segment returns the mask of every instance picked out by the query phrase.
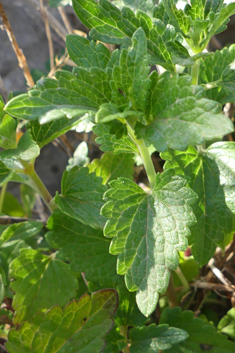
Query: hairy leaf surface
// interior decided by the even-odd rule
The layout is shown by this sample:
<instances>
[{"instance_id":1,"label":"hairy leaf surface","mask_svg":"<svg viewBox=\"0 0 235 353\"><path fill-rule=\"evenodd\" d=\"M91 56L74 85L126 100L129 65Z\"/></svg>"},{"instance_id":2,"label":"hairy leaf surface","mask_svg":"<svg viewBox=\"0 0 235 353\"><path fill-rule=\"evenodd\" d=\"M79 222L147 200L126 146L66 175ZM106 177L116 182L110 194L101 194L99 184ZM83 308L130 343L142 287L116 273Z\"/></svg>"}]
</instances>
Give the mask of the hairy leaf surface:
<instances>
[{"instance_id":1,"label":"hairy leaf surface","mask_svg":"<svg viewBox=\"0 0 235 353\"><path fill-rule=\"evenodd\" d=\"M48 311L44 316L38 315L34 317L31 323L25 322L19 330L12 330L9 335L9 340L7 347L9 353L70 353L101 352L105 346L104 336L111 330L114 321L111 319L114 315L118 304L118 298L115 290L107 289L94 293L91 297L86 293L78 302L69 303L63 310L59 307L55 307Z\"/></svg>"},{"instance_id":2,"label":"hairy leaf surface","mask_svg":"<svg viewBox=\"0 0 235 353\"><path fill-rule=\"evenodd\" d=\"M106 192L105 197L107 202L101 211L103 216L109 218L105 226L104 232L105 236L113 238L110 248L110 252L115 255L118 255L117 270L118 274L126 274L126 285L129 290L134 291L138 289L137 296L137 303L142 313L147 316L154 310L158 300L159 294L165 291L167 287L170 275L169 269L175 269L178 265L178 255L177 250L184 250L187 246L187 238L190 233L189 226L193 225L195 221L190 205L196 198L196 194L190 189L185 187L187 182L184 178L172 176L172 171L161 174L158 174L155 187L150 195L146 194L140 187L133 182L124 178L110 182L111 189Z\"/></svg>"},{"instance_id":3,"label":"hairy leaf surface","mask_svg":"<svg viewBox=\"0 0 235 353\"><path fill-rule=\"evenodd\" d=\"M86 280L94 282L98 281L100 285L107 288L117 282L118 276L116 272L116 258L109 253L110 240L104 237L102 230L94 229L66 215L59 211L55 211L48 221L48 228L52 231L46 234L47 241L54 249L59 249L56 254L56 258L69 263L72 270L76 272L85 272Z\"/></svg>"},{"instance_id":4,"label":"hairy leaf surface","mask_svg":"<svg viewBox=\"0 0 235 353\"><path fill-rule=\"evenodd\" d=\"M208 262L213 255L217 245L223 242L225 237L235 229L234 217L235 211L235 143L231 142L219 142L212 145L206 150L199 154L194 147L189 147L187 151L183 152L170 150L162 154L162 158L166 160L165 169L174 169L176 174L182 174L189 177L189 186L198 194L198 201L192 206L197 219L197 223L191 230L190 244L193 244L192 249L193 254L196 260L202 265Z\"/></svg>"},{"instance_id":5,"label":"hairy leaf surface","mask_svg":"<svg viewBox=\"0 0 235 353\"><path fill-rule=\"evenodd\" d=\"M10 266L10 277L16 280L12 282L11 287L15 294L13 301L13 306L16 311L14 318L14 322L18 324L26 320L31 320L34 314L44 312L55 305L65 305L69 300L74 298L77 290L78 284L76 277L76 273L70 270L67 264L58 260L53 256L48 256L44 255L38 251L30 249L22 249L20 256L13 261Z\"/></svg>"},{"instance_id":6,"label":"hairy leaf surface","mask_svg":"<svg viewBox=\"0 0 235 353\"><path fill-rule=\"evenodd\" d=\"M75 167L70 170L64 172L61 187L62 191L61 195L57 194L55 198L55 201L61 211L69 216L74 218L85 224L95 228L103 228L106 221L104 217L100 215L100 210L104 203L103 198L103 194L107 189L106 185L102 185L102 178L96 177L95 173L89 173L89 169L84 167L80 169Z\"/></svg>"}]
</instances>

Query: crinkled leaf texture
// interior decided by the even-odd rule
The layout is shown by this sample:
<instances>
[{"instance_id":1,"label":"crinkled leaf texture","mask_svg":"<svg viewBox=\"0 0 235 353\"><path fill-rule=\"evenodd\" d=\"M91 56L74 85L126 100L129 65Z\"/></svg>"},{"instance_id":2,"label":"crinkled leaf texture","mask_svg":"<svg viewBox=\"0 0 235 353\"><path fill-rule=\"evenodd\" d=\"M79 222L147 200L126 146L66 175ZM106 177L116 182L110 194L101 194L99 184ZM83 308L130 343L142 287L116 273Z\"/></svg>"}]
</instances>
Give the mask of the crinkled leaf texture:
<instances>
[{"instance_id":1,"label":"crinkled leaf texture","mask_svg":"<svg viewBox=\"0 0 235 353\"><path fill-rule=\"evenodd\" d=\"M61 211L69 216L74 218L85 224L95 228L103 228L106 220L100 213L100 210L104 203L103 198L103 194L107 189L106 185L102 185L102 178L96 176L94 172L89 174L89 169L85 167L83 168L74 167L70 170L64 172L61 187L62 191L61 195L57 194L55 198L55 201Z\"/></svg>"},{"instance_id":2,"label":"crinkled leaf texture","mask_svg":"<svg viewBox=\"0 0 235 353\"><path fill-rule=\"evenodd\" d=\"M49 256L44 255L38 251L30 249L22 249L19 257L18 257L10 264L10 277L16 280L11 284L11 288L15 294L13 301L13 306L16 311L14 318L14 322L18 324L26 320L31 320L36 313L44 312L54 305L60 305L62 306L75 297L78 284L76 277L76 273L69 269L69 265L55 258L55 255Z\"/></svg>"},{"instance_id":3,"label":"crinkled leaf texture","mask_svg":"<svg viewBox=\"0 0 235 353\"><path fill-rule=\"evenodd\" d=\"M56 249L59 249L56 254L56 258L69 263L72 270L76 272L85 272L86 280L94 282L98 282L102 287L107 288L112 287L117 282L118 278L116 271L116 260L114 256L109 253L110 240L104 237L102 230L92 228L68 216L57 210L50 216L48 223L48 229L52 231L46 234L46 239L50 246Z\"/></svg>"},{"instance_id":4,"label":"crinkled leaf texture","mask_svg":"<svg viewBox=\"0 0 235 353\"><path fill-rule=\"evenodd\" d=\"M37 89L31 89L28 93L16 97L9 101L5 108L8 113L21 119L32 120L38 119L41 124L47 123L54 120L65 118L72 119L81 117L86 113L93 114L98 110L100 105L104 103L108 103L111 99L111 92L107 75L104 71L96 67L90 69L89 71L81 67L79 68L74 68L73 73L66 71L57 71L55 75L56 79L43 79L37 82Z\"/></svg>"},{"instance_id":5,"label":"crinkled leaf texture","mask_svg":"<svg viewBox=\"0 0 235 353\"><path fill-rule=\"evenodd\" d=\"M173 353L204 353L208 350L209 352L216 353L231 353L235 351L235 344L232 342L227 340L226 336L217 332L214 326L205 322L204 320L198 318L194 318L194 313L190 311L181 312L181 309L178 307L172 309L168 308L164 310L161 316L160 320L160 324L164 324L166 323L171 326L182 329L188 333L189 337L184 341L175 345L166 352Z\"/></svg>"},{"instance_id":6,"label":"crinkled leaf texture","mask_svg":"<svg viewBox=\"0 0 235 353\"><path fill-rule=\"evenodd\" d=\"M107 152L102 155L101 159L97 159L93 160L91 164L88 167L90 172L95 172L97 176L101 176L103 180L103 184L106 184L111 181L120 177L124 177L129 179L133 179L133 166L134 162L132 154L126 154L122 153L117 155Z\"/></svg>"},{"instance_id":7,"label":"crinkled leaf texture","mask_svg":"<svg viewBox=\"0 0 235 353\"><path fill-rule=\"evenodd\" d=\"M235 102L235 45L233 44L228 48L224 48L220 51L216 51L211 58L206 58L200 62L199 79L199 84L204 84L210 87L206 92L207 98L215 100L223 104L228 103Z\"/></svg>"},{"instance_id":8,"label":"crinkled leaf texture","mask_svg":"<svg viewBox=\"0 0 235 353\"><path fill-rule=\"evenodd\" d=\"M118 303L116 291L111 289L107 289L92 294L91 298L87 293L81 297L77 304L75 301L68 304L63 310L59 307L55 307L49 310L44 316L40 315L36 315L30 323L25 322L19 330L12 330L9 334L7 348L9 353L81 353L90 353L101 352L105 346L104 336L113 328L113 320L111 319L115 314Z\"/></svg>"},{"instance_id":9,"label":"crinkled leaf texture","mask_svg":"<svg viewBox=\"0 0 235 353\"><path fill-rule=\"evenodd\" d=\"M140 187L130 180L123 178L110 182L110 188L105 195L107 202L102 209L101 213L104 217L109 218L105 226L104 231L105 236L113 238L110 248L110 252L115 255L118 255L117 270L118 274L126 274L125 278L127 287L130 291L134 291L138 290L136 298L140 310L146 316L152 313L156 306L159 297L159 293L163 293L166 289L169 281L170 273L170 269L175 269L178 265L178 254L177 250L185 250L187 247L187 238L190 234L189 226L193 225L195 221L195 217L190 206L197 198L196 194L189 188L185 187L187 181L183 177L173 176L173 171L168 171L162 174L158 174L156 178L156 185L152 191L152 194L146 194Z\"/></svg>"},{"instance_id":10,"label":"crinkled leaf texture","mask_svg":"<svg viewBox=\"0 0 235 353\"><path fill-rule=\"evenodd\" d=\"M164 165L165 170L174 169L176 174L183 174L189 178L188 185L198 194L198 200L192 207L197 218L197 222L195 226L191 228L191 232L190 243L193 244L192 248L192 252L195 258L201 265L206 264L213 255L217 245L223 242L226 236L230 233L235 230L235 222L234 218L235 210L235 142L218 142L213 144L206 150L202 152L198 152L194 147L189 147L187 151L183 152L170 150L162 154L162 158L168 161Z\"/></svg>"},{"instance_id":11,"label":"crinkled leaf texture","mask_svg":"<svg viewBox=\"0 0 235 353\"><path fill-rule=\"evenodd\" d=\"M145 13L139 10L135 16L134 12L128 7L123 7L121 11L107 0L100 0L98 4L95 0L73 0L73 7L79 18L86 27L91 28L90 35L93 39L106 43L123 45L127 46L131 46L131 41L130 39L135 31L140 27L144 29L147 39L148 50L151 56L151 64L158 64L172 71L176 71L172 60L171 55L167 48L166 43L169 42L174 41L176 33L173 27L166 27L162 21L158 20L152 21L150 17Z\"/></svg>"},{"instance_id":12,"label":"crinkled leaf texture","mask_svg":"<svg viewBox=\"0 0 235 353\"><path fill-rule=\"evenodd\" d=\"M152 77L153 84L148 108L150 124L146 126L136 123L136 132L137 138L142 138L148 145L153 144L157 150L162 152L168 147L173 149L184 150L190 145L195 145L202 144L205 140L209 140L220 137L234 130L231 120L221 113L221 107L217 102L203 98L204 92L202 87L191 85L191 77L187 75L181 76L176 75L172 77L167 73L158 78L155 74Z\"/></svg>"},{"instance_id":13,"label":"crinkled leaf texture","mask_svg":"<svg viewBox=\"0 0 235 353\"><path fill-rule=\"evenodd\" d=\"M157 326L154 324L150 324L152 325L140 327L136 327L130 330L130 338L132 342L130 349L130 353L157 353L161 350L166 350L170 349L174 345L181 342L186 340L188 337L188 333L183 330L178 328L170 327L166 324L164 324Z\"/></svg>"}]
</instances>

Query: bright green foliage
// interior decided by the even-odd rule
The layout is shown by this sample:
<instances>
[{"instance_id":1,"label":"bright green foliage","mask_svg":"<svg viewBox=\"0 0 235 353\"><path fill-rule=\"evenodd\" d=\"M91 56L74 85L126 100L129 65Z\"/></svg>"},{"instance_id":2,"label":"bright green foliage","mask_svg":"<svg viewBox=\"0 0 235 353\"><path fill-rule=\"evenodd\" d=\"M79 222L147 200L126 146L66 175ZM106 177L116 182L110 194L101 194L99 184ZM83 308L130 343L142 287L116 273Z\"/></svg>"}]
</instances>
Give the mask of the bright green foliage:
<instances>
[{"instance_id":1,"label":"bright green foliage","mask_svg":"<svg viewBox=\"0 0 235 353\"><path fill-rule=\"evenodd\" d=\"M131 329L130 334L130 338L132 342L130 350L130 353L157 353L161 350L167 350L173 347L171 346L186 340L188 336L187 332L181 329L170 327L166 324L161 325L157 326L154 323L149 326L138 327Z\"/></svg>"},{"instance_id":2,"label":"bright green foliage","mask_svg":"<svg viewBox=\"0 0 235 353\"><path fill-rule=\"evenodd\" d=\"M26 320L32 319L33 315L40 312L44 312L48 309L55 305L65 305L69 300L74 298L78 286L75 272L71 271L66 263L56 259L55 256L47 256L37 251L29 249L22 249L20 255L20 256L11 263L10 270L10 277L16 280L12 282L11 287L15 294L13 302L13 306L16 311L14 322L18 324Z\"/></svg>"},{"instance_id":3,"label":"bright green foliage","mask_svg":"<svg viewBox=\"0 0 235 353\"><path fill-rule=\"evenodd\" d=\"M0 128L0 146L7 149L8 148L12 148L16 147L16 120L10 116L6 114L2 120L1 119Z\"/></svg>"},{"instance_id":4,"label":"bright green foliage","mask_svg":"<svg viewBox=\"0 0 235 353\"><path fill-rule=\"evenodd\" d=\"M123 177L133 179L133 156L130 154L123 154L114 155L108 152L102 155L101 160L95 159L88 167L90 172L95 172L97 176L101 176L103 180L103 184L106 184L111 181L119 177Z\"/></svg>"},{"instance_id":5,"label":"bright green foliage","mask_svg":"<svg viewBox=\"0 0 235 353\"><path fill-rule=\"evenodd\" d=\"M212 145L206 150L202 152L198 152L194 147L190 147L187 151L183 152L171 150L161 155L166 160L165 169L174 169L176 174L182 174L189 177L189 186L198 194L198 200L192 207L197 218L197 222L195 226L191 228L191 232L190 243L193 244L192 251L195 258L201 265L207 263L214 253L217 244L222 243L227 234L231 233L235 228L234 218L235 210L234 204L235 192L235 143L227 142L219 142Z\"/></svg>"},{"instance_id":6,"label":"bright green foliage","mask_svg":"<svg viewBox=\"0 0 235 353\"><path fill-rule=\"evenodd\" d=\"M138 149L134 143L130 138L129 136L125 135L124 135L120 138L115 137L115 133L111 133L112 125L112 121L111 124L98 124L93 127L93 131L98 137L96 140L97 143L101 145L100 149L104 152L113 152L113 154L126 153L138 153Z\"/></svg>"},{"instance_id":7,"label":"bright green foliage","mask_svg":"<svg viewBox=\"0 0 235 353\"><path fill-rule=\"evenodd\" d=\"M161 316L160 320L160 324L167 324L176 328L179 328L187 332L189 336L186 340L180 343L175 345L170 349L165 352L169 353L196 353L204 353L208 348L211 353L231 353L235 351L235 344L232 342L227 340L226 336L219 333L215 330L215 327L207 323L203 320L198 318L194 318L194 313L190 311L181 312L179 307L172 309L168 308L164 310Z\"/></svg>"},{"instance_id":8,"label":"bright green foliage","mask_svg":"<svg viewBox=\"0 0 235 353\"><path fill-rule=\"evenodd\" d=\"M75 167L68 171L64 172L61 185L62 191L61 195L56 194L55 200L60 210L64 213L78 220L83 223L95 228L102 228L105 223L105 218L100 215L100 210L104 203L103 200L103 195L107 188L102 183L102 178L96 177L95 173L88 174L90 169L86 168L81 168Z\"/></svg>"},{"instance_id":9,"label":"bright green foliage","mask_svg":"<svg viewBox=\"0 0 235 353\"><path fill-rule=\"evenodd\" d=\"M6 242L10 240L24 240L33 236L39 233L43 226L43 224L38 222L32 221L28 222L25 222L13 224L6 228L6 230L1 234L0 241L0 246Z\"/></svg>"},{"instance_id":10,"label":"bright green foliage","mask_svg":"<svg viewBox=\"0 0 235 353\"><path fill-rule=\"evenodd\" d=\"M227 313L220 321L217 328L219 331L227 335L234 340L235 340L235 308L231 308Z\"/></svg>"},{"instance_id":11,"label":"bright green foliage","mask_svg":"<svg viewBox=\"0 0 235 353\"><path fill-rule=\"evenodd\" d=\"M44 79L37 82L37 89L32 89L26 94L21 95L14 98L6 105L5 110L10 114L22 119L31 120L39 119L39 122L44 124L57 119L66 118L72 119L80 117L87 113L93 114L99 107L99 105L108 102L111 98L111 93L107 76L103 70L93 67L89 72L82 68L75 68L72 73L65 71L58 71L55 76L57 80L51 79Z\"/></svg>"},{"instance_id":12,"label":"bright green foliage","mask_svg":"<svg viewBox=\"0 0 235 353\"><path fill-rule=\"evenodd\" d=\"M56 254L56 258L70 263L70 268L76 272L85 272L86 278L89 281L96 282L97 280L102 287L112 287L118 278L116 271L116 258L109 253L110 240L104 237L101 230L94 229L68 216L57 210L50 218L48 223L48 227L51 232L47 233L46 239L50 246L56 249L59 249Z\"/></svg>"},{"instance_id":13,"label":"bright green foliage","mask_svg":"<svg viewBox=\"0 0 235 353\"><path fill-rule=\"evenodd\" d=\"M203 98L203 91L202 87L191 86L191 77L186 75L180 77L176 75L172 77L168 74L161 76L153 87L150 98L148 111L149 115L148 120L152 121L148 126L136 125L136 133L138 138L143 138L147 144L153 144L158 151L163 151L168 147L180 150L185 150L189 144L193 145L202 144L205 140L209 140L216 138L233 131L234 127L229 119L220 113L221 109L217 102ZM153 81L157 79L155 74Z\"/></svg>"},{"instance_id":14,"label":"bright green foliage","mask_svg":"<svg viewBox=\"0 0 235 353\"><path fill-rule=\"evenodd\" d=\"M159 293L165 292L169 281L170 273L169 269L175 269L178 265L178 255L177 250L185 250L187 247L187 238L190 232L188 227L194 224L195 219L190 206L196 199L196 194L188 188L184 188L187 182L184 178L172 176L172 172L167 172L157 176L156 186L153 190L151 195L146 194L138 185L128 179L121 178L110 183L111 189L106 192L105 197L107 201L101 212L104 217L109 218L104 229L105 236L113 238L110 248L111 254L118 254L117 271L120 274L126 274L126 285L129 290L134 291L138 289L137 296L137 303L142 313L147 316L154 310L159 297Z\"/></svg>"},{"instance_id":15,"label":"bright green foliage","mask_svg":"<svg viewBox=\"0 0 235 353\"><path fill-rule=\"evenodd\" d=\"M212 55L214 57L206 58L200 62L200 66L199 83L204 84L209 88L206 93L208 98L215 100L223 104L235 101L235 96L234 92L235 88L234 84L235 78L235 45L231 45L229 48L225 48L221 51L217 51Z\"/></svg>"},{"instance_id":16,"label":"bright green foliage","mask_svg":"<svg viewBox=\"0 0 235 353\"><path fill-rule=\"evenodd\" d=\"M39 315L35 316L31 323L25 322L19 331L12 330L9 336L9 342L7 346L9 353L66 353L101 352L105 346L105 342L103 339L113 325L111 318L115 313L117 306L117 298L116 291L109 289L94 293L91 297L88 295L83 296L77 304L75 301L67 305L63 310L59 307L54 307L43 316Z\"/></svg>"},{"instance_id":17,"label":"bright green foliage","mask_svg":"<svg viewBox=\"0 0 235 353\"><path fill-rule=\"evenodd\" d=\"M124 7L121 11L107 0L102 0L98 3L94 0L73 0L73 6L75 11L83 24L89 28L92 28L90 35L93 39L112 44L118 44L128 46L132 45L130 39L135 31L140 27L144 29L147 39L148 49L151 55L151 64L157 64L161 65L167 69L174 71L174 66L169 52L166 45L167 42L175 41L175 32L173 28L167 28L160 20L153 22L149 16L140 10L136 15L135 15L131 9Z\"/></svg>"},{"instance_id":18,"label":"bright green foliage","mask_svg":"<svg viewBox=\"0 0 235 353\"><path fill-rule=\"evenodd\" d=\"M30 160L37 157L40 153L40 148L32 138L32 137L29 131L28 131L24 134L23 134L18 143L17 148L7 149L0 153L0 157L3 163L5 159L15 159Z\"/></svg>"},{"instance_id":19,"label":"bright green foliage","mask_svg":"<svg viewBox=\"0 0 235 353\"><path fill-rule=\"evenodd\" d=\"M130 8L135 12L136 10L140 10L144 12L145 12L151 16L153 15L154 5L154 4L158 2L155 0L112 0L113 4L119 8L121 9L121 8L125 6Z\"/></svg>"}]
</instances>

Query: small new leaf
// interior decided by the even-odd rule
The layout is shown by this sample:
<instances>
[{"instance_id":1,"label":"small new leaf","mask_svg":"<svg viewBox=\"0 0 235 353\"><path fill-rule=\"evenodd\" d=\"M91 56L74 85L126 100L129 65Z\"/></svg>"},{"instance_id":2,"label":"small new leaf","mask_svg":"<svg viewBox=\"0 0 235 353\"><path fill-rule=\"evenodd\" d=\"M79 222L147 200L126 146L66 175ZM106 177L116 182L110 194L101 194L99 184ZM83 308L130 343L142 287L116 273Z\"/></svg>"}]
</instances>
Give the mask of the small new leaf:
<instances>
[{"instance_id":1,"label":"small new leaf","mask_svg":"<svg viewBox=\"0 0 235 353\"><path fill-rule=\"evenodd\" d=\"M47 256L35 250L29 249L22 249L20 256L13 261L10 266L10 277L16 280L11 284L11 288L15 294L13 301L13 306L16 311L14 318L14 322L18 324L26 320L31 320L36 313L44 312L55 305L64 305L70 300L74 298L78 287L78 283L76 277L76 273L70 270L68 265L52 256Z\"/></svg>"},{"instance_id":2,"label":"small new leaf","mask_svg":"<svg viewBox=\"0 0 235 353\"><path fill-rule=\"evenodd\" d=\"M44 352L57 353L66 353L101 352L105 346L104 336L112 329L113 323L112 317L114 316L118 303L116 291L111 289L107 289L94 293L90 297L87 293L77 302L70 302L63 310L59 307L55 307L48 311L44 316L38 315L34 317L30 323L26 322L22 326L19 331L12 329L8 338L7 348L9 353L40 353Z\"/></svg>"},{"instance_id":3,"label":"small new leaf","mask_svg":"<svg viewBox=\"0 0 235 353\"><path fill-rule=\"evenodd\" d=\"M188 338L188 333L181 329L173 327L169 327L169 325L165 324L160 325L156 327L156 324L152 324L148 326L136 327L130 330L130 338L132 342L130 349L130 353L157 353L161 350L166 350L170 349L174 345L184 341Z\"/></svg>"},{"instance_id":4,"label":"small new leaf","mask_svg":"<svg viewBox=\"0 0 235 353\"><path fill-rule=\"evenodd\" d=\"M117 282L118 276L116 272L116 258L109 253L110 240L104 237L102 230L94 229L66 215L59 211L55 211L49 219L48 224L48 229L51 230L46 236L46 240L52 248L59 249L56 254L56 258L69 263L72 270L76 272L85 272L86 279L87 281L98 282L103 287L112 287Z\"/></svg>"},{"instance_id":5,"label":"small new leaf","mask_svg":"<svg viewBox=\"0 0 235 353\"><path fill-rule=\"evenodd\" d=\"M173 176L171 171L167 171L166 173L158 174L155 187L150 195L146 194L140 187L130 180L123 178L110 182L111 189L108 190L105 195L107 202L102 209L101 213L104 217L109 218L105 226L104 231L105 236L113 238L110 248L110 252L115 255L119 255L117 263L117 272L120 274L126 274L126 283L127 287L130 291L134 291L138 290L136 299L140 310L147 317L155 308L159 297L159 293L163 293L166 289L169 281L170 274L169 270L177 268L178 264L178 255L177 250L184 250L187 246L187 238L190 234L189 226L192 226L195 222L195 217L190 206L196 199L196 194L190 189L185 187L187 181L183 178Z\"/></svg>"},{"instance_id":6,"label":"small new leaf","mask_svg":"<svg viewBox=\"0 0 235 353\"><path fill-rule=\"evenodd\" d=\"M57 194L55 198L55 201L61 211L69 216L74 218L85 224L95 228L103 228L106 221L104 217L100 215L100 210L104 203L103 198L103 194L107 189L106 185L102 185L102 178L96 176L94 172L89 174L89 169L84 167L80 169L75 167L70 170L64 172L61 187L62 191L61 195Z\"/></svg>"}]
</instances>

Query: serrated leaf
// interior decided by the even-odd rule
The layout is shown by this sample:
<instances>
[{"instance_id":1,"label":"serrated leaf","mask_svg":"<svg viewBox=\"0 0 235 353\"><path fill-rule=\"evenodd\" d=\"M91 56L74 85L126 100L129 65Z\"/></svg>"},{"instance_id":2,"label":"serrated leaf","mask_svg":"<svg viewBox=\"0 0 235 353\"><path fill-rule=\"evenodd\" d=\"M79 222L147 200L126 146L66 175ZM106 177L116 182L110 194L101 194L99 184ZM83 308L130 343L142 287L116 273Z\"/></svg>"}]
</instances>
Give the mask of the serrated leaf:
<instances>
[{"instance_id":1,"label":"serrated leaf","mask_svg":"<svg viewBox=\"0 0 235 353\"><path fill-rule=\"evenodd\" d=\"M30 131L27 131L27 132L23 134L18 143L17 148L16 148L5 150L0 153L0 157L3 162L6 159L15 159L30 160L36 158L40 153L40 149L36 142L33 139L30 133Z\"/></svg>"},{"instance_id":2,"label":"serrated leaf","mask_svg":"<svg viewBox=\"0 0 235 353\"><path fill-rule=\"evenodd\" d=\"M235 308L231 308L227 313L220 321L217 328L218 330L219 331L227 335L234 340L235 340Z\"/></svg>"},{"instance_id":3,"label":"serrated leaf","mask_svg":"<svg viewBox=\"0 0 235 353\"><path fill-rule=\"evenodd\" d=\"M216 100L222 104L235 101L235 86L234 82L235 78L235 67L234 63L235 59L235 45L231 45L229 48L225 48L220 51L216 51L211 58L206 58L200 62L199 79L199 83L207 86L206 96L210 99Z\"/></svg>"},{"instance_id":4,"label":"serrated leaf","mask_svg":"<svg viewBox=\"0 0 235 353\"><path fill-rule=\"evenodd\" d=\"M28 93L16 97L9 101L5 108L8 113L19 118L30 120L38 119L41 124L47 123L54 120L65 118L72 119L80 117L87 113L94 114L101 104L111 101L111 93L107 76L103 70L94 67L88 71L83 68L74 68L73 73L66 71L57 71L55 75L56 79L43 79L37 82L37 89L31 89Z\"/></svg>"},{"instance_id":5,"label":"serrated leaf","mask_svg":"<svg viewBox=\"0 0 235 353\"><path fill-rule=\"evenodd\" d=\"M86 280L94 282L98 281L102 287L112 287L117 282L118 278L116 271L116 259L113 255L109 254L110 241L103 236L102 230L96 230L68 216L59 211L55 211L48 221L48 229L52 231L46 234L46 239L50 246L56 249L59 249L56 254L56 258L69 263L72 270L76 272L85 272Z\"/></svg>"},{"instance_id":6,"label":"serrated leaf","mask_svg":"<svg viewBox=\"0 0 235 353\"><path fill-rule=\"evenodd\" d=\"M160 77L152 91L149 103L149 120L152 121L148 126L144 126L138 123L136 125L136 134L137 138L142 138L148 145L153 144L157 150L162 152L168 147L179 150L185 150L190 144L195 145L202 144L205 140L209 140L220 137L234 130L231 120L221 113L221 106L216 102L202 97L204 93L202 87L196 86L191 86L191 77L186 75L180 77L176 75L172 77L167 73Z\"/></svg>"},{"instance_id":7,"label":"serrated leaf","mask_svg":"<svg viewBox=\"0 0 235 353\"><path fill-rule=\"evenodd\" d=\"M19 331L15 330L11 330L8 339L7 348L10 353L39 353L44 352L57 353L64 353L101 352L105 345L104 337L111 329L114 323L111 319L115 313L118 302L116 291L111 289L107 289L94 293L91 297L87 294L82 297L77 304L75 301L66 306L63 311L60 307L56 307L47 312L45 316L38 315L33 319L31 323L26 322L22 326Z\"/></svg>"},{"instance_id":8,"label":"serrated leaf","mask_svg":"<svg viewBox=\"0 0 235 353\"><path fill-rule=\"evenodd\" d=\"M175 36L175 32L173 28L168 28L159 20L155 20L152 22L151 18L145 13L141 11L137 12L136 16L130 8L125 7L120 10L107 0L100 0L98 4L95 0L73 0L73 6L76 13L81 21L86 27L91 28L90 35L93 39L106 43L123 45L127 46L131 46L131 41L130 39L135 31L141 26L144 30L147 38L148 48L151 55L151 64L158 64L172 71L176 71L171 59L171 55L166 48L165 42L174 40Z\"/></svg>"},{"instance_id":9,"label":"serrated leaf","mask_svg":"<svg viewBox=\"0 0 235 353\"><path fill-rule=\"evenodd\" d=\"M103 154L100 160L98 159L93 160L91 164L87 166L89 167L89 172L95 172L97 176L101 176L103 180L103 184L106 184L111 181L119 177L123 177L133 179L133 166L134 162L132 154L123 154L121 153L117 155L113 155L112 153L108 152Z\"/></svg>"},{"instance_id":10,"label":"serrated leaf","mask_svg":"<svg viewBox=\"0 0 235 353\"><path fill-rule=\"evenodd\" d=\"M12 177L14 173L11 169L7 168L4 163L0 161L0 186L4 185L6 183L11 180Z\"/></svg>"},{"instance_id":11,"label":"serrated leaf","mask_svg":"<svg viewBox=\"0 0 235 353\"><path fill-rule=\"evenodd\" d=\"M102 178L96 177L95 173L89 173L89 169L84 167L80 169L75 167L70 170L64 172L61 187L62 191L61 195L56 194L55 201L61 211L71 217L76 219L85 224L95 228L103 228L106 221L104 217L100 215L100 210L104 203L103 198L103 194L107 189L106 185L102 185Z\"/></svg>"},{"instance_id":12,"label":"serrated leaf","mask_svg":"<svg viewBox=\"0 0 235 353\"><path fill-rule=\"evenodd\" d=\"M149 61L149 57L147 54L147 41L144 29L140 28L132 35L132 46L130 50L123 49L120 54L119 65L114 66L112 74L112 80L110 83L113 93L113 101L119 105L132 103L132 109L144 112L147 104L149 94L148 90L149 90L150 81L148 76L150 71Z\"/></svg>"},{"instance_id":13,"label":"serrated leaf","mask_svg":"<svg viewBox=\"0 0 235 353\"><path fill-rule=\"evenodd\" d=\"M10 266L10 277L15 279L15 281L11 283L11 288L15 294L13 301L13 306L16 311L14 318L14 322L18 324L26 320L31 320L36 313L44 312L55 305L64 305L70 300L74 298L78 285L76 277L76 273L70 270L67 264L56 259L54 255L47 256L35 250L29 249L22 249L19 257L12 262Z\"/></svg>"},{"instance_id":14,"label":"serrated leaf","mask_svg":"<svg viewBox=\"0 0 235 353\"><path fill-rule=\"evenodd\" d=\"M0 237L0 246L11 239L12 240L17 240L19 239L24 240L38 234L43 227L43 223L41 223L34 221L29 221L27 222L23 222L11 225L4 230Z\"/></svg>"},{"instance_id":15,"label":"serrated leaf","mask_svg":"<svg viewBox=\"0 0 235 353\"><path fill-rule=\"evenodd\" d=\"M111 128L112 130L113 123L112 121L111 124L98 124L94 126L93 127L93 132L99 137L96 140L97 144L101 145L100 147L101 151L106 152L113 152L114 155L121 153L139 153L138 149L134 143L130 138L129 136L125 135L124 135L120 138L116 138L115 134L110 132Z\"/></svg>"},{"instance_id":16,"label":"serrated leaf","mask_svg":"<svg viewBox=\"0 0 235 353\"><path fill-rule=\"evenodd\" d=\"M192 248L192 252L196 260L202 265L207 263L213 255L217 245L223 242L225 236L230 233L235 229L235 222L234 218L235 210L235 167L235 143L231 142L219 142L212 145L206 150L200 153L193 147L189 147L187 151L183 152L170 150L162 154L162 158L167 160L164 167L165 170L174 169L176 174L183 174L189 178L188 185L198 194L198 200L192 207L197 218L197 222L195 226L191 228L191 232L190 243L193 244Z\"/></svg>"},{"instance_id":17,"label":"serrated leaf","mask_svg":"<svg viewBox=\"0 0 235 353\"><path fill-rule=\"evenodd\" d=\"M189 226L192 226L195 222L195 217L192 212L190 204L194 202L196 198L196 194L190 189L185 187L187 182L184 178L173 176L171 171L156 176L156 185L151 194L146 194L140 187L130 180L123 178L110 182L110 188L105 195L107 202L102 209L101 213L104 217L109 218L105 226L104 231L105 236L113 238L110 248L110 252L115 255L118 255L117 270L118 274L125 274L127 288L131 291L138 290L136 299L138 306L142 313L146 316L150 315L155 308L158 300L159 294L165 291L169 281L170 273L169 269L175 269L178 265L178 255L177 250L184 250L187 246L187 238L190 234Z\"/></svg>"},{"instance_id":18,"label":"serrated leaf","mask_svg":"<svg viewBox=\"0 0 235 353\"><path fill-rule=\"evenodd\" d=\"M188 337L188 333L181 329L170 327L166 324L161 325L157 326L154 324L150 324L152 325L140 327L136 327L130 330L130 338L132 342L130 349L130 353L157 353L161 350L166 350L170 349L174 345L181 342L186 340Z\"/></svg>"},{"instance_id":19,"label":"serrated leaf","mask_svg":"<svg viewBox=\"0 0 235 353\"><path fill-rule=\"evenodd\" d=\"M175 346L166 351L172 353L196 353L204 353L206 349L213 353L231 353L235 351L235 344L232 342L227 340L227 337L217 332L214 326L210 324L208 324L203 320L198 318L194 318L194 313L190 311L181 312L180 307L172 309L168 308L164 310L161 316L160 320L160 324L167 324L186 331L189 335L188 339L178 344L174 345Z\"/></svg>"},{"instance_id":20,"label":"serrated leaf","mask_svg":"<svg viewBox=\"0 0 235 353\"><path fill-rule=\"evenodd\" d=\"M153 11L155 6L155 3L158 1L152 0L112 0L113 4L119 8L120 9L125 6L131 8L134 12L138 10L140 10L150 15L151 16L153 15Z\"/></svg>"}]
</instances>

